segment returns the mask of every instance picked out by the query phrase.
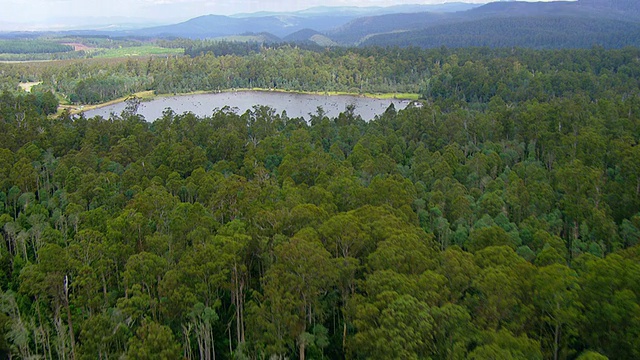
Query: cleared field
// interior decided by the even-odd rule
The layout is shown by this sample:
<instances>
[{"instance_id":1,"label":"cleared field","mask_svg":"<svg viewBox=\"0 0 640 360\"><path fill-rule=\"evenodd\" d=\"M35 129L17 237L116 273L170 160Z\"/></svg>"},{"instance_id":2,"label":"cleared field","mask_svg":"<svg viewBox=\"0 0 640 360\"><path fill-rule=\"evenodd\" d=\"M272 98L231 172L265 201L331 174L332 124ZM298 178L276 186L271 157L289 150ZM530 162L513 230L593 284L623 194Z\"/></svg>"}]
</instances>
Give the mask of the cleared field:
<instances>
[{"instance_id":1,"label":"cleared field","mask_svg":"<svg viewBox=\"0 0 640 360\"><path fill-rule=\"evenodd\" d=\"M180 55L184 54L184 49L178 48L167 48L151 45L146 45L142 46L125 47L114 49L101 49L96 51L92 54L94 58L112 58L135 57L157 55Z\"/></svg>"},{"instance_id":2,"label":"cleared field","mask_svg":"<svg viewBox=\"0 0 640 360\"><path fill-rule=\"evenodd\" d=\"M30 92L32 87L38 85L42 83L41 81L39 82L30 82L20 83L19 86L21 89L27 92Z\"/></svg>"},{"instance_id":3,"label":"cleared field","mask_svg":"<svg viewBox=\"0 0 640 360\"><path fill-rule=\"evenodd\" d=\"M360 93L352 92L330 91L318 91L314 92L296 91L288 91L278 89L274 91L301 93L304 94L329 95L364 96L365 97L379 99L390 99L413 100L417 100L420 98L420 94L412 93ZM250 90L267 91L266 89L254 88ZM273 91L275 90L267 90L269 91Z\"/></svg>"},{"instance_id":4,"label":"cleared field","mask_svg":"<svg viewBox=\"0 0 640 360\"><path fill-rule=\"evenodd\" d=\"M81 43L75 42L71 43L63 43L63 45L65 45L72 46L74 49L74 51L88 51L95 50L95 48L87 46L87 45Z\"/></svg>"},{"instance_id":5,"label":"cleared field","mask_svg":"<svg viewBox=\"0 0 640 360\"><path fill-rule=\"evenodd\" d=\"M131 95L123 97L107 102L99 104L93 105L77 105L61 104L58 110L58 114L61 114L64 109L69 110L73 114L77 114L81 112L86 111L92 110L120 103L125 101L132 96ZM139 98L143 101L147 101L156 98L153 91L144 91L131 94L134 96Z\"/></svg>"},{"instance_id":6,"label":"cleared field","mask_svg":"<svg viewBox=\"0 0 640 360\"><path fill-rule=\"evenodd\" d=\"M364 95L366 96L381 99L398 99L415 100L419 100L420 96L420 94L412 93L394 93L374 94L370 94L368 93Z\"/></svg>"}]
</instances>

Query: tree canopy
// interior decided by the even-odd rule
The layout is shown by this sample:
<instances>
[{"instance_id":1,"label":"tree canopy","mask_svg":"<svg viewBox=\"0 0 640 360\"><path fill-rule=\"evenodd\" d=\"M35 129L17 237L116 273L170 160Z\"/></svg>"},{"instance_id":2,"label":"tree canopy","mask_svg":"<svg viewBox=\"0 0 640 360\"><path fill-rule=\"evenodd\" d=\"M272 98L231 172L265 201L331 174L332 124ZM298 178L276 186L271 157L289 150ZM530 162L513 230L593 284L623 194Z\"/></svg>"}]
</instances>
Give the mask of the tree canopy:
<instances>
[{"instance_id":1,"label":"tree canopy","mask_svg":"<svg viewBox=\"0 0 640 360\"><path fill-rule=\"evenodd\" d=\"M402 111L391 109L367 123L348 110L335 118L293 119L260 106L241 115L224 108L204 117L170 112L150 123L131 110L108 118L50 114L37 95L5 91L0 99L0 354L11 358L254 359L275 358L534 359L640 358L640 102L638 49L537 51L441 48L437 50L364 49L328 51L317 58L346 63L342 69L372 71L395 54L399 61L388 68L405 69L411 64L418 70L401 80L422 90L423 101ZM112 69L159 81L148 68L170 69L164 75L183 74L186 85L201 65L217 67L256 63L256 79L271 71L317 71L313 52L264 49L263 57L209 56L114 64ZM44 75L74 69L88 77L99 66L81 62L68 67L38 68ZM271 67L264 64L290 56L299 67ZM7 67L7 72L23 72L34 67ZM393 83L392 71L378 76Z\"/></svg>"}]
</instances>

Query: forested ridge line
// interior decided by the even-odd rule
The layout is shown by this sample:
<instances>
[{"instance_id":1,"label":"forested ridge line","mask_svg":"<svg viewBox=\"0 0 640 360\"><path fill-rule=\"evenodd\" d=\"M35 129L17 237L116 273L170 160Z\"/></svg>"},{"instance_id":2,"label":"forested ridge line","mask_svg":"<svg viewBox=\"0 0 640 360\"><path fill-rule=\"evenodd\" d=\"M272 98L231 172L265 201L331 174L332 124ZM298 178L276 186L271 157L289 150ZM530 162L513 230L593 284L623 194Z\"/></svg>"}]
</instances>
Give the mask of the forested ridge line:
<instances>
[{"instance_id":1,"label":"forested ridge line","mask_svg":"<svg viewBox=\"0 0 640 360\"><path fill-rule=\"evenodd\" d=\"M32 94L4 92L0 98L0 356L8 358L247 359L289 358L306 359L496 359L628 359L640 357L640 81L637 49L549 51L469 49L461 50L342 50L317 56L339 59L372 57L375 65L381 51L429 72L422 84L423 103L400 111L393 108L367 123L348 108L336 118L327 118L320 109L308 119L292 118L260 105L240 115L225 107L204 118L168 111L151 123L136 114L135 101L121 114L109 118L62 115L49 119L53 94L43 85ZM153 59L149 63L183 64L186 74L199 65L239 58L208 55L201 58ZM37 66L3 68L4 81L55 71ZM106 67L109 71L143 64L125 60Z\"/></svg>"}]
</instances>

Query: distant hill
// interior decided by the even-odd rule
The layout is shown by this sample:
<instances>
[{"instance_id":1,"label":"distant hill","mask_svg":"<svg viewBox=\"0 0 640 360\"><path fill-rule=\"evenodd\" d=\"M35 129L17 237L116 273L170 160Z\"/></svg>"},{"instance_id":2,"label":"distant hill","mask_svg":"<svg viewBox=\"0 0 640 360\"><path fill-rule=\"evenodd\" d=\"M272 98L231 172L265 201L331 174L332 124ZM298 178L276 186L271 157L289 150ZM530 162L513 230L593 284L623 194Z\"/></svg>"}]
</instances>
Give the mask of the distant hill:
<instances>
[{"instance_id":1,"label":"distant hill","mask_svg":"<svg viewBox=\"0 0 640 360\"><path fill-rule=\"evenodd\" d=\"M178 24L123 31L85 30L68 32L63 34L150 37L179 37L195 39L213 38L233 41L267 43L284 41L315 46L394 46L447 47L488 46L495 47L514 46L541 48L588 47L599 44L605 47L640 46L638 27L640 23L640 0L578 0L572 1L530 2L522 1L497 1L482 5L462 3L448 3L436 5L402 5L387 7L317 7L295 12L263 12L230 16L212 15L201 16ZM0 34L4 38L31 36L34 34Z\"/></svg>"},{"instance_id":2,"label":"distant hill","mask_svg":"<svg viewBox=\"0 0 640 360\"><path fill-rule=\"evenodd\" d=\"M310 27L323 30L339 26L349 21L352 17L330 16L304 17L291 15L284 15L243 18L215 15L206 15L177 24L143 29L135 31L135 35L152 36L175 36L189 38L212 38L245 33L249 32L254 33L268 32L277 36L282 37L297 31Z\"/></svg>"},{"instance_id":3,"label":"distant hill","mask_svg":"<svg viewBox=\"0 0 640 360\"><path fill-rule=\"evenodd\" d=\"M325 35L317 31L310 29L303 29L287 36L281 39L286 42L303 43L308 43L315 44L321 46L334 46L338 45L337 43Z\"/></svg>"},{"instance_id":4,"label":"distant hill","mask_svg":"<svg viewBox=\"0 0 640 360\"><path fill-rule=\"evenodd\" d=\"M220 41L241 42L269 43L278 43L282 42L282 39L270 33L266 32L259 33L246 33L238 35L229 35L221 37L215 38Z\"/></svg>"},{"instance_id":5,"label":"distant hill","mask_svg":"<svg viewBox=\"0 0 640 360\"><path fill-rule=\"evenodd\" d=\"M506 17L525 16L529 17L534 16L543 16L575 14L579 9L574 2L563 1L545 2L535 2L513 1L511 2L498 2L490 3L468 11L463 15L466 18L492 17L499 16Z\"/></svg>"},{"instance_id":6,"label":"distant hill","mask_svg":"<svg viewBox=\"0 0 640 360\"><path fill-rule=\"evenodd\" d=\"M385 7L379 6L366 7L352 6L319 6L293 12L266 12L246 13L231 15L231 17L238 18L264 17L269 16L291 15L304 17L317 16L346 16L354 18L361 17L400 13L435 12L451 12L464 11L472 9L482 5L478 4L461 2L449 2L440 4L404 4Z\"/></svg>"},{"instance_id":7,"label":"distant hill","mask_svg":"<svg viewBox=\"0 0 640 360\"><path fill-rule=\"evenodd\" d=\"M205 39L203 38L214 38L240 34L249 32L254 33L268 32L280 37L285 37L301 30L310 29L322 33L341 26L359 17L365 16L401 13L429 12L438 14L469 10L478 7L478 4L456 3L448 3L433 5L402 5L387 7L317 7L295 12L263 12L248 14L239 14L231 16L211 15L200 16L178 24L152 27L129 32L128 35L180 37Z\"/></svg>"},{"instance_id":8,"label":"distant hill","mask_svg":"<svg viewBox=\"0 0 640 360\"><path fill-rule=\"evenodd\" d=\"M624 5L627 0L583 0L579 1L528 2L524 1L504 2L496 2L487 4L470 10L465 13L465 17L479 17L500 16L507 17L524 16L528 17L551 16L558 16L562 15L601 19L601 18L627 20L637 18L633 13L637 13L640 2L633 0L634 4Z\"/></svg>"},{"instance_id":9,"label":"distant hill","mask_svg":"<svg viewBox=\"0 0 640 360\"><path fill-rule=\"evenodd\" d=\"M360 45L437 47L444 45L450 47L481 46L516 46L540 48L587 47L597 44L607 47L640 46L640 34L637 29L640 22L640 0L580 0L580 1L532 2L494 2L465 11L450 13L430 13L396 14L358 18L329 32L332 38L346 45L353 44Z\"/></svg>"},{"instance_id":10,"label":"distant hill","mask_svg":"<svg viewBox=\"0 0 640 360\"><path fill-rule=\"evenodd\" d=\"M322 35L321 33L315 30L306 28L308 29L303 29L294 33L291 34L283 38L282 40L289 42L293 42L306 41L310 39L312 37L318 35Z\"/></svg>"},{"instance_id":11,"label":"distant hill","mask_svg":"<svg viewBox=\"0 0 640 360\"><path fill-rule=\"evenodd\" d=\"M628 46L640 46L640 24L606 19L595 20L586 18L566 16L550 16L548 17L528 17L488 18L459 23L436 26L421 30L372 36L363 42L361 46L415 46L429 48L445 46L454 48L476 46L501 47L523 47L543 49L560 48L586 48L599 45L609 48L618 48Z\"/></svg>"},{"instance_id":12,"label":"distant hill","mask_svg":"<svg viewBox=\"0 0 640 360\"><path fill-rule=\"evenodd\" d=\"M452 15L438 13L424 12L423 13L401 14L393 14L359 18L333 30L327 33L333 39L345 45L353 44L357 44L369 37L375 35L380 34L423 29L427 27L446 23L457 17Z\"/></svg>"},{"instance_id":13,"label":"distant hill","mask_svg":"<svg viewBox=\"0 0 640 360\"><path fill-rule=\"evenodd\" d=\"M636 0L579 0L578 3L583 6L599 9L617 10L618 11L627 13L640 14L640 2Z\"/></svg>"}]
</instances>

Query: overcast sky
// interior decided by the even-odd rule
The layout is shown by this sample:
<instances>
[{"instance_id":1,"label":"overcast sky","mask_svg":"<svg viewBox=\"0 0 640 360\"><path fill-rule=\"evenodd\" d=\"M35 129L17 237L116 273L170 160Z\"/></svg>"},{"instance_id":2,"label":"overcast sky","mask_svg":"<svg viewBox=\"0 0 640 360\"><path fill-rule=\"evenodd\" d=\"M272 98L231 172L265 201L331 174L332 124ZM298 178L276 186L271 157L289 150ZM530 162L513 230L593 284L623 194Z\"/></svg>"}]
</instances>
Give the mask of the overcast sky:
<instances>
[{"instance_id":1,"label":"overcast sky","mask_svg":"<svg viewBox=\"0 0 640 360\"><path fill-rule=\"evenodd\" d=\"M186 20L200 15L213 14L229 15L239 13L249 13L263 11L290 11L301 10L317 6L388 6L400 4L428 4L450 2L486 3L493 0L309 0L305 1L287 0L0 0L0 31L15 27L19 24L21 28L29 27L33 29L45 26L49 27L64 26L70 23L93 23L94 18L117 17L124 17L131 18L133 22L138 22L142 19L154 20L158 22L177 21Z\"/></svg>"}]
</instances>

